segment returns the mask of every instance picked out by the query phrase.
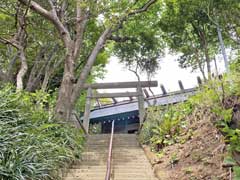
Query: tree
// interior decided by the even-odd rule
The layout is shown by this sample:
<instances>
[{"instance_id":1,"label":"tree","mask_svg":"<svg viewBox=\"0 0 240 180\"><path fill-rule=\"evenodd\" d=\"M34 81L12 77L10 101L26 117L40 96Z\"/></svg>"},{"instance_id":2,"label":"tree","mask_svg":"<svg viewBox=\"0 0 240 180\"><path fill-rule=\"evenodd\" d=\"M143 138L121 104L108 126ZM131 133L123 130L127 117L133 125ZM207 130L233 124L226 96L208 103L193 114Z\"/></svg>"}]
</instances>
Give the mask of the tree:
<instances>
[{"instance_id":1,"label":"tree","mask_svg":"<svg viewBox=\"0 0 240 180\"><path fill-rule=\"evenodd\" d=\"M27 24L26 23L26 16L28 12L29 8L24 9L22 6L18 6L20 7L17 7L16 20L16 31L14 35L11 39L12 40L4 39L0 39L2 43L7 44L9 44L17 50L16 56L17 56L20 58L21 62L21 66L16 78L17 90L19 90L23 89L23 79L28 69L26 57L25 53L26 43L26 36L27 38L26 28ZM2 72L0 74L2 74L2 79L6 80L7 79L7 75Z\"/></svg>"},{"instance_id":2,"label":"tree","mask_svg":"<svg viewBox=\"0 0 240 180\"><path fill-rule=\"evenodd\" d=\"M24 6L15 0L1 2L0 9L0 14L1 24L0 22L1 31L0 38L1 66L0 70L2 75L0 79L5 82L10 82L14 84L20 84L17 82L21 82L21 87L17 89L25 89L29 91L33 91L40 88L41 86L46 88L47 81L51 78L45 78L49 73L47 69L50 69L51 75L52 77L55 71L57 66L59 69L61 64L58 60L62 55L63 48L59 42L56 38L56 32L50 29L50 25L47 21L43 19L38 15L30 13L28 6ZM23 74L22 78L17 79L17 75L21 70L22 61L20 57L19 48L17 45L19 44L19 40L18 35L24 33L23 39L20 44L23 46L25 59L24 64L25 69L27 68ZM20 18L23 18L21 15L24 11L24 26L20 24ZM18 33L20 28L24 28L23 33ZM44 29L48 32L43 32L42 29Z\"/></svg>"},{"instance_id":3,"label":"tree","mask_svg":"<svg viewBox=\"0 0 240 180\"><path fill-rule=\"evenodd\" d=\"M129 19L126 23L125 28L118 31L118 37L126 37L124 38L115 38L118 43L114 43L114 54L119 58L121 63L125 64L128 69L138 69L139 73L146 72L149 76L153 74L159 67L159 58L163 55L164 45L161 37L161 33L157 24L160 17L159 13L161 10L160 6L154 6L148 14L142 14L133 19Z\"/></svg>"},{"instance_id":4,"label":"tree","mask_svg":"<svg viewBox=\"0 0 240 180\"><path fill-rule=\"evenodd\" d=\"M179 61L182 67L193 67L194 70L197 66L201 71L205 78L204 69L204 64L206 63L208 75L208 78L211 78L211 67L210 63L213 58L212 57L216 54L218 50L217 45L217 33L214 26L209 19L208 15L206 13L206 7L204 3L209 0L201 1L197 1L181 0L177 1L171 0L165 0L165 10L162 15L159 26L160 26L163 32L165 32L165 38L170 48L175 51L184 54L180 57Z\"/></svg>"},{"instance_id":5,"label":"tree","mask_svg":"<svg viewBox=\"0 0 240 180\"><path fill-rule=\"evenodd\" d=\"M79 96L83 86L86 81L91 70L99 54L107 48L107 41L111 39L120 29L122 29L126 21L141 13L145 12L158 1L157 0L139 1L110 1L106 0L98 1L73 0L69 1L64 0L60 1L55 1L51 0L45 1L39 1L17 0L22 4L31 8L31 10L40 15L46 20L48 20L53 27L57 30L59 38L61 39L64 50L64 62L63 75L60 86L56 108L56 116L61 119L69 120L73 108ZM80 58L81 59L79 67L80 67L80 74L76 75L76 64ZM88 36L94 36L95 41L88 41ZM91 29L91 26L95 27L97 29Z\"/></svg>"},{"instance_id":6,"label":"tree","mask_svg":"<svg viewBox=\"0 0 240 180\"><path fill-rule=\"evenodd\" d=\"M229 69L228 60L226 53L225 47L223 39L222 34L226 34L227 39L228 41L232 41L231 45L237 44L238 45L240 44L238 31L237 30L240 24L239 25L240 21L235 18L240 15L239 11L240 9L240 3L236 1L232 0L226 2L225 0L219 0L217 1L209 0L206 5L207 8L206 13L208 16L213 25L215 25L218 36L220 46L224 61L225 65L225 68L228 73Z\"/></svg>"}]
</instances>

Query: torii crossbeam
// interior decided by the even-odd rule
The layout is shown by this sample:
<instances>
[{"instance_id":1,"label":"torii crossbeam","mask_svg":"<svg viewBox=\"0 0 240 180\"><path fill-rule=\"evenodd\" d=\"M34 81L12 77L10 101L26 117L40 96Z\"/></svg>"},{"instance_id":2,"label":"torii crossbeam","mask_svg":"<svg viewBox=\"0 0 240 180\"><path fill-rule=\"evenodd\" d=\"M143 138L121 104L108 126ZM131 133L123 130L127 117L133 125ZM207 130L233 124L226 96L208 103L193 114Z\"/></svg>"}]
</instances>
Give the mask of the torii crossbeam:
<instances>
[{"instance_id":1,"label":"torii crossbeam","mask_svg":"<svg viewBox=\"0 0 240 180\"><path fill-rule=\"evenodd\" d=\"M159 82L155 81L133 81L131 82L121 82L105 83L85 84L84 87L87 91L87 96L85 108L83 123L83 125L87 132L88 132L89 126L89 120L91 104L91 99L96 98L107 98L126 97L138 97L138 102L139 116L140 126L143 122L143 120L145 115L144 102L144 98L142 88L147 87L157 87ZM122 88L137 88L136 92L129 92L111 93L105 93L93 94L92 89L119 89Z\"/></svg>"}]
</instances>

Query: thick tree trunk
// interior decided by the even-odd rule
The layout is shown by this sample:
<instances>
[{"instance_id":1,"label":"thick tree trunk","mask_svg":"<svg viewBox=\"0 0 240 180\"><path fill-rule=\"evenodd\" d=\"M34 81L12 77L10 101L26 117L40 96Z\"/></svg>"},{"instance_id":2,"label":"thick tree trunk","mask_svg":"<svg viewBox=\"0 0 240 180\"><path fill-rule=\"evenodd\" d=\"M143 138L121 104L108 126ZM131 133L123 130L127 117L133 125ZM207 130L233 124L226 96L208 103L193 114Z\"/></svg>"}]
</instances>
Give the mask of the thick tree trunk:
<instances>
[{"instance_id":1,"label":"thick tree trunk","mask_svg":"<svg viewBox=\"0 0 240 180\"><path fill-rule=\"evenodd\" d=\"M64 69L64 73L60 88L57 102L55 110L56 112L56 117L61 120L69 121L71 116L72 108L73 110L73 105L71 101L71 96L73 91L74 79L74 60L72 44L68 47L66 54Z\"/></svg>"},{"instance_id":2,"label":"thick tree trunk","mask_svg":"<svg viewBox=\"0 0 240 180\"><path fill-rule=\"evenodd\" d=\"M102 34L99 38L95 46L87 60L86 64L82 70L79 78L76 85L74 85L74 60L75 58L73 48L68 48L68 51L65 62L64 74L59 93L56 108L56 114L57 118L63 120L70 121L71 114L75 104L77 100L78 99L83 86L90 72L98 54L103 47L107 39L111 33L111 28L107 28ZM70 46L73 47L75 46Z\"/></svg>"},{"instance_id":3,"label":"thick tree trunk","mask_svg":"<svg viewBox=\"0 0 240 180\"><path fill-rule=\"evenodd\" d=\"M69 121L71 116L71 113L73 109L73 104L71 101L71 96L73 89L73 82L71 77L69 77L68 73L66 73L63 78L60 89L56 106L56 118L60 119L61 120Z\"/></svg>"}]
</instances>

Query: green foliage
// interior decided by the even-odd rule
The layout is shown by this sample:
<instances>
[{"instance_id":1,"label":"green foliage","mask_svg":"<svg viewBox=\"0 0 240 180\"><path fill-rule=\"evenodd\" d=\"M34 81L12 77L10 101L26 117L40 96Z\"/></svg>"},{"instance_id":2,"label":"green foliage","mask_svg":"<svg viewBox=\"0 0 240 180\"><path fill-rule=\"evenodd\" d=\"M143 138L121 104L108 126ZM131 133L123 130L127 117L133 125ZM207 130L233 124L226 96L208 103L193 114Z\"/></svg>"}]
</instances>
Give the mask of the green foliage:
<instances>
[{"instance_id":1,"label":"green foliage","mask_svg":"<svg viewBox=\"0 0 240 180\"><path fill-rule=\"evenodd\" d=\"M182 53L178 59L180 67L185 68L191 67L194 70L199 69L204 77L204 79L206 78L204 70L207 64L214 59L214 55L219 54L219 43L217 31L217 26L223 31L221 31L223 38L225 47L231 47L231 49L239 49L239 37L237 28L240 23L239 18L239 2L235 0L176 0L163 0L163 8L161 10L161 15L158 22L159 27L162 31L162 38L172 52ZM208 66L208 71L212 71L211 70Z\"/></svg>"},{"instance_id":2,"label":"green foliage","mask_svg":"<svg viewBox=\"0 0 240 180\"><path fill-rule=\"evenodd\" d=\"M228 156L225 158L223 163L233 165L234 179L239 179L240 175L240 171L238 158L240 153L240 129L234 129L230 127L232 119L232 109L234 104L239 102L240 89L239 72L240 62L238 59L231 63L231 72L223 77L222 79L214 79L205 83L205 84L200 87L198 92L186 102L179 105L173 105L166 108L160 107L153 107L148 109L147 119L140 134L140 139L142 143L149 144L154 147L157 151L166 146L177 142L181 143L182 139L180 137L182 130L187 127L187 121L183 121L193 112L193 109L202 112L199 114L191 114L197 116L201 115L197 119L209 117L210 119L222 133L225 137L225 141L228 145ZM187 135L193 133L189 129ZM177 158L173 155L171 161Z\"/></svg>"},{"instance_id":3,"label":"green foliage","mask_svg":"<svg viewBox=\"0 0 240 180\"><path fill-rule=\"evenodd\" d=\"M142 144L150 144L150 140L153 135L153 128L158 126L157 125L158 119L161 119L162 114L160 112L164 110L160 107L149 107L147 111L147 119L144 123L139 136L139 139Z\"/></svg>"},{"instance_id":4,"label":"green foliage","mask_svg":"<svg viewBox=\"0 0 240 180\"><path fill-rule=\"evenodd\" d=\"M170 159L170 163L172 166L178 162L179 160L179 158L178 158L176 153L172 154Z\"/></svg>"},{"instance_id":5,"label":"green foliage","mask_svg":"<svg viewBox=\"0 0 240 180\"><path fill-rule=\"evenodd\" d=\"M65 167L74 160L79 158L81 153L84 140L81 130L75 129L64 123L59 122L53 119L52 112L52 108L54 104L54 99L47 94L40 91L33 93L20 92L15 93L11 87L3 87L0 92L0 179L16 180L33 179L58 179L59 177L60 169Z\"/></svg>"},{"instance_id":6,"label":"green foliage","mask_svg":"<svg viewBox=\"0 0 240 180\"><path fill-rule=\"evenodd\" d=\"M240 152L240 129L238 129L234 130L230 128L229 128L226 124L224 128L221 128L221 131L227 135L225 135L226 139L226 142L229 143L230 146L229 147L230 152Z\"/></svg>"},{"instance_id":7,"label":"green foliage","mask_svg":"<svg viewBox=\"0 0 240 180\"><path fill-rule=\"evenodd\" d=\"M173 144L177 142L181 139L178 138L180 133L183 128L185 128L185 117L192 111L192 107L190 103L181 103L183 104L173 105L165 108L161 107L152 107L148 109L147 118L146 122L144 124L140 134L140 140L142 143L149 144L154 147L157 151L161 149L162 147Z\"/></svg>"},{"instance_id":8,"label":"green foliage","mask_svg":"<svg viewBox=\"0 0 240 180\"><path fill-rule=\"evenodd\" d=\"M141 13L143 14L133 17L129 18L127 22L124 23L124 28L120 29L116 36L120 38L114 44L114 55L120 58L120 62L124 63L128 68L133 69L137 68L141 72L146 72L150 74L154 73L159 67L159 58L163 53L163 43L161 39L161 34L157 25L159 18L159 11L161 10L162 4L158 1L151 9L149 12Z\"/></svg>"},{"instance_id":9,"label":"green foliage","mask_svg":"<svg viewBox=\"0 0 240 180\"><path fill-rule=\"evenodd\" d=\"M229 81L231 81L231 88L229 88L230 94L233 94L237 96L240 96L240 77L239 79L240 75L240 54L238 54L237 58L230 64L230 68L232 73L228 76Z\"/></svg>"},{"instance_id":10,"label":"green foliage","mask_svg":"<svg viewBox=\"0 0 240 180\"><path fill-rule=\"evenodd\" d=\"M101 123L96 123L98 124L90 124L89 129L89 134L101 134L101 131L102 127Z\"/></svg>"},{"instance_id":11,"label":"green foliage","mask_svg":"<svg viewBox=\"0 0 240 180\"><path fill-rule=\"evenodd\" d=\"M234 173L234 177L233 180L239 180L240 178L240 167L239 166L235 166L233 169Z\"/></svg>"},{"instance_id":12,"label":"green foliage","mask_svg":"<svg viewBox=\"0 0 240 180\"><path fill-rule=\"evenodd\" d=\"M221 80L217 79L208 82L202 87L200 92L190 99L189 101L198 108L205 110L208 109L213 116L215 117L213 122L219 129L223 134L225 136L225 140L228 145L229 156L224 159L224 163L237 165L233 159L234 155L240 153L240 129L234 129L229 126L232 120L232 108L235 103L239 103L238 98L240 94L239 67L240 67L239 63L239 59L238 59L231 63L231 72L223 77ZM240 175L239 166L236 166L233 168L234 172L234 179L239 179Z\"/></svg>"}]
</instances>

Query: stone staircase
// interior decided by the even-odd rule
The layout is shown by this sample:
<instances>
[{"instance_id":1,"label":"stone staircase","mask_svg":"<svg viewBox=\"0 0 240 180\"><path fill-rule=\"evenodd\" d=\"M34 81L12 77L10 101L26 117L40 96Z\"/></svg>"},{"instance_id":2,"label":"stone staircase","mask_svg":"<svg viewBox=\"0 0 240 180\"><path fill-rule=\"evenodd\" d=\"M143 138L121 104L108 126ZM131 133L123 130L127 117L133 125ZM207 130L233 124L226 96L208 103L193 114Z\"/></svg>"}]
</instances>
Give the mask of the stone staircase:
<instances>
[{"instance_id":1,"label":"stone staircase","mask_svg":"<svg viewBox=\"0 0 240 180\"><path fill-rule=\"evenodd\" d=\"M140 147L136 138L136 135L132 134L115 134L113 141L113 148L112 171L111 180L157 180L154 176L150 165L143 151ZM72 167L66 175L65 174L64 180L105 180L106 168L107 161L108 155L108 149L110 138L110 134L101 134L97 135L92 135L88 137L88 139L85 151L82 156L82 161Z\"/></svg>"}]
</instances>

